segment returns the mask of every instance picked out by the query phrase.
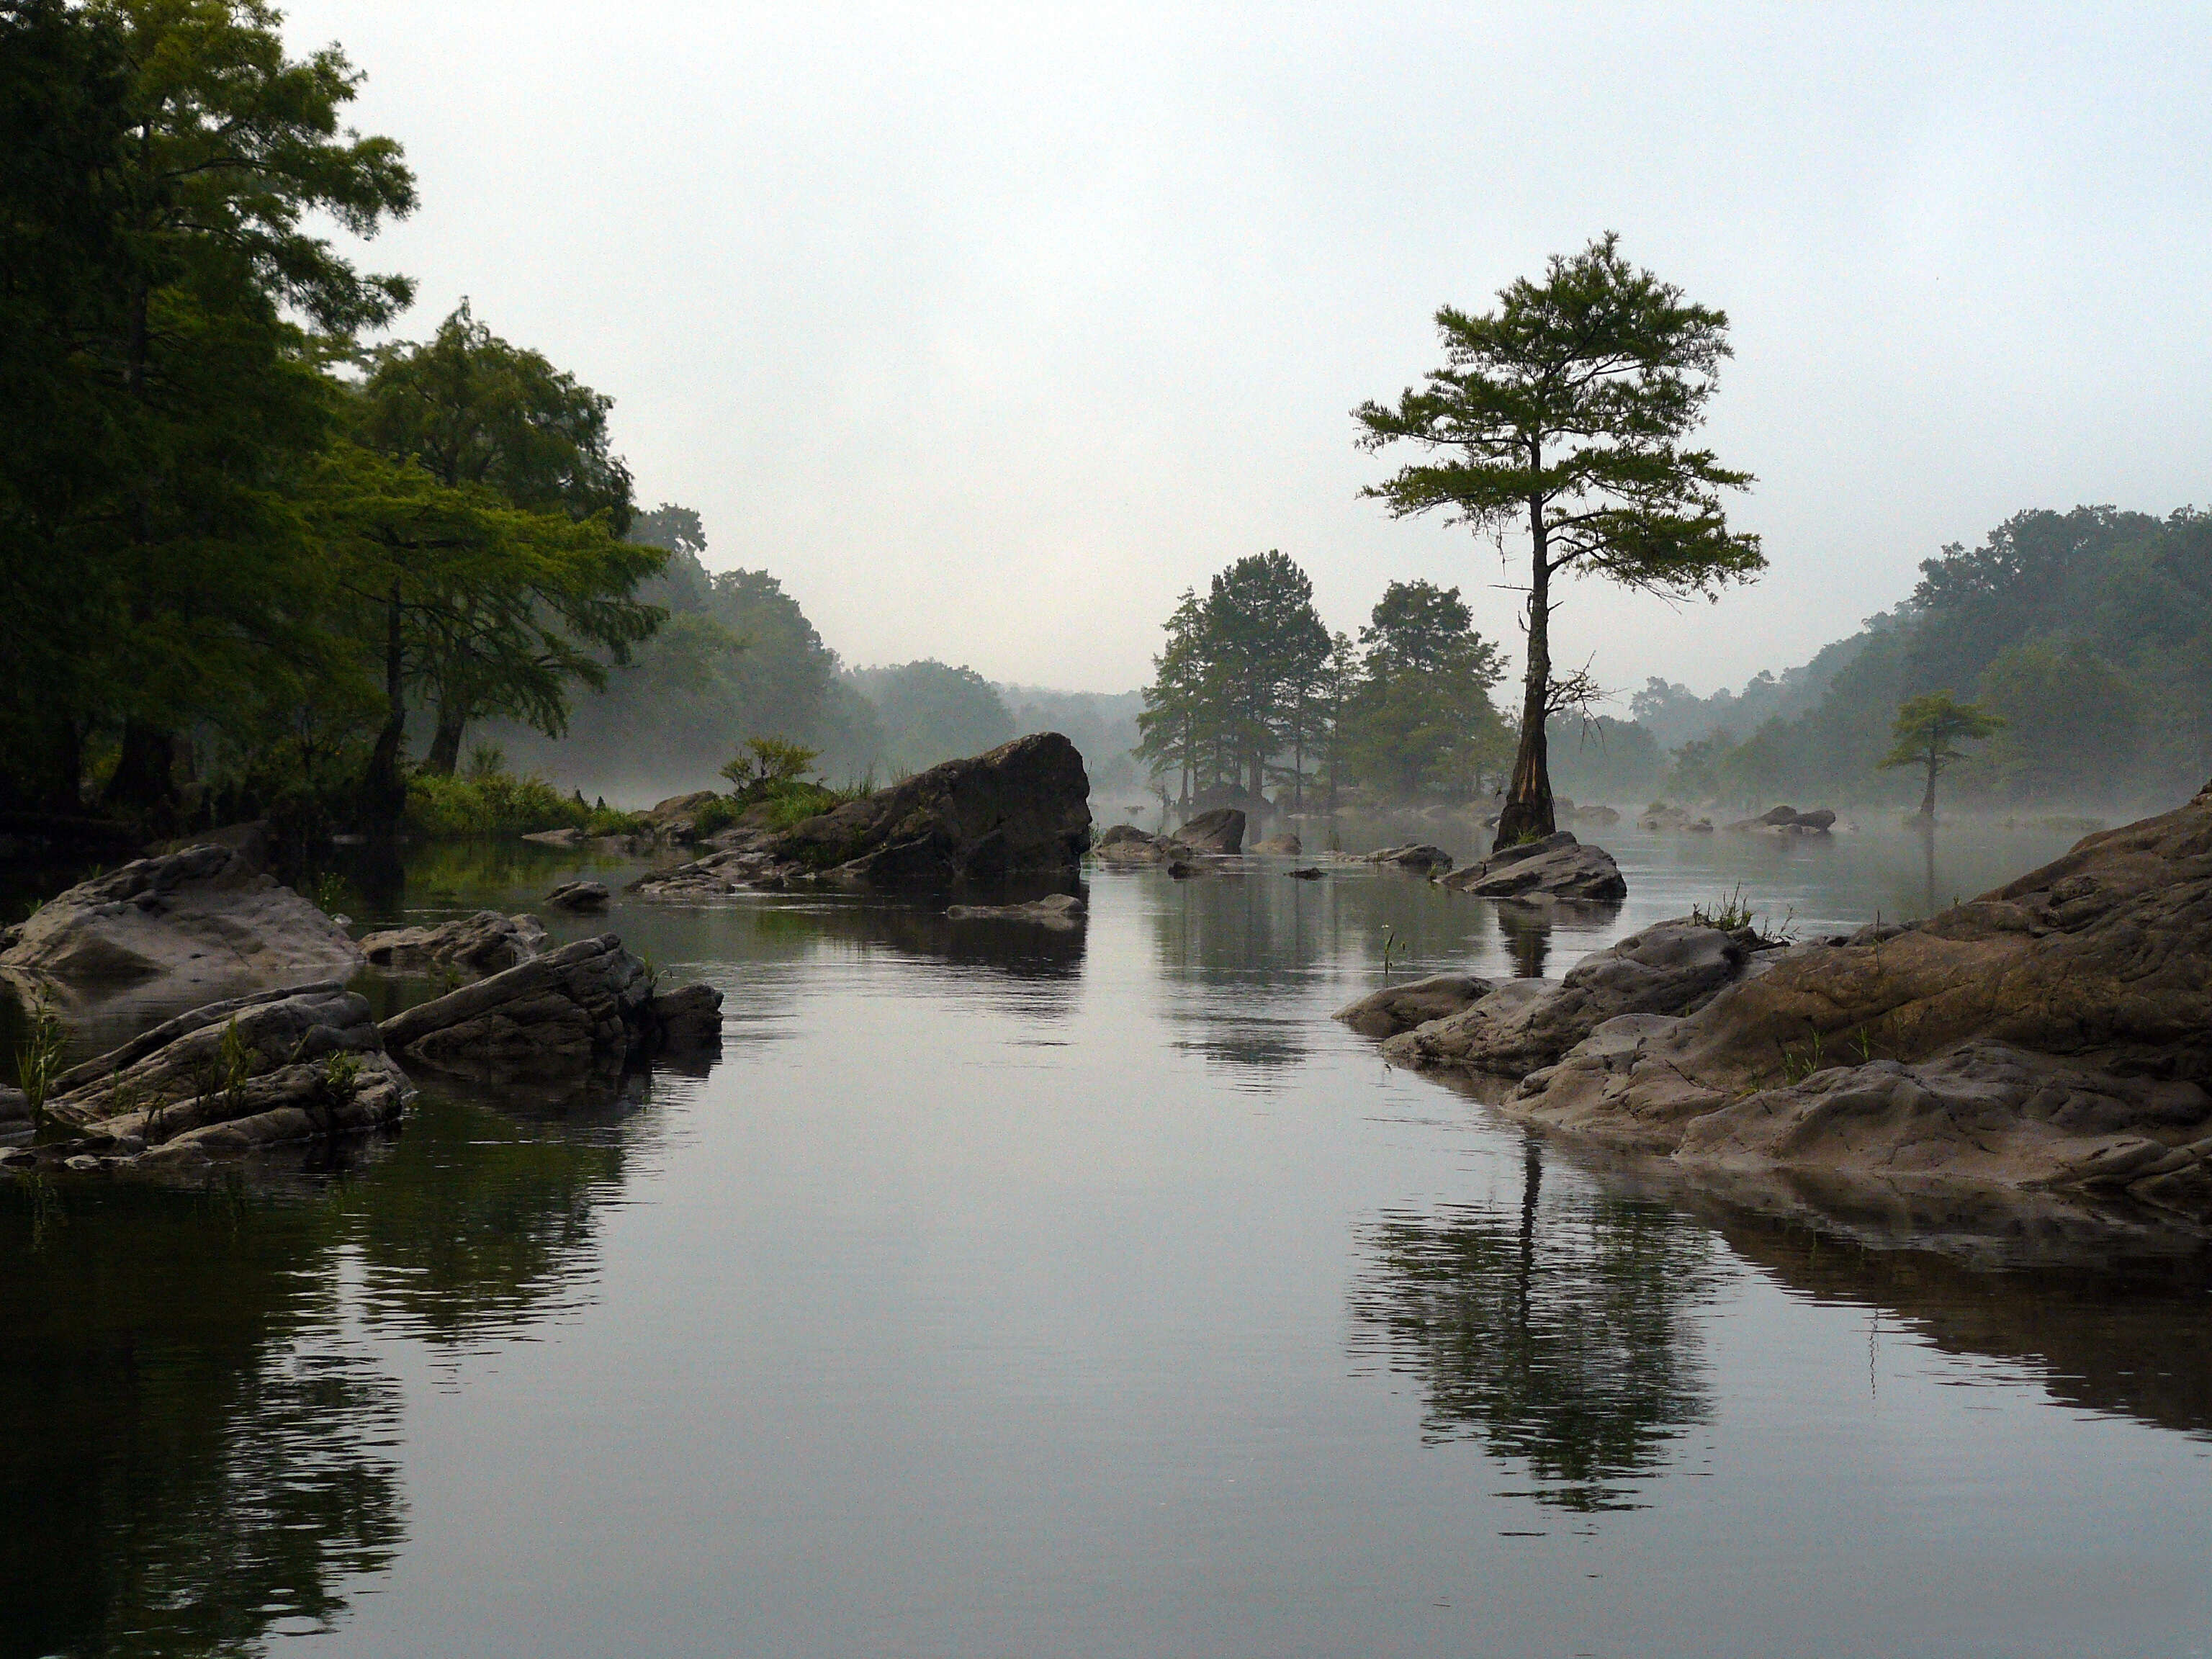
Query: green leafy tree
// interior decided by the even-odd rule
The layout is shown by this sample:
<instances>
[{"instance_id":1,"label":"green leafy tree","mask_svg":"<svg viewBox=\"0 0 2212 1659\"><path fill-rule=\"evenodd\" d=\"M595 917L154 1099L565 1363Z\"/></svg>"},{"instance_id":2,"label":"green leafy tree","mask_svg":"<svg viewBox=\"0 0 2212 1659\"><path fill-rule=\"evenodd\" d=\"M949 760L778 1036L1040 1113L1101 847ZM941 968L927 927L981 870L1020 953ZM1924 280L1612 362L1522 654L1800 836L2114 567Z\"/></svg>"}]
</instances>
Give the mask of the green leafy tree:
<instances>
[{"instance_id":1,"label":"green leafy tree","mask_svg":"<svg viewBox=\"0 0 2212 1659\"><path fill-rule=\"evenodd\" d=\"M2009 647L1994 658L1981 675L1978 702L2002 717L2006 724L1985 752L1990 772L2001 792L2019 801L2095 799L2133 769L2142 738L2135 698L2126 681L2085 641L2028 641Z\"/></svg>"},{"instance_id":2,"label":"green leafy tree","mask_svg":"<svg viewBox=\"0 0 2212 1659\"><path fill-rule=\"evenodd\" d=\"M1450 520L1502 537L1513 526L1528 533L1529 580L1525 611L1528 646L1519 745L1498 836L1504 842L1554 830L1545 728L1555 699L1550 639L1554 577L1587 573L1662 596L1713 595L1727 581L1749 580L1765 565L1756 537L1728 530L1721 495L1751 483L1750 475L1720 466L1711 452L1682 447L1701 419L1728 348L1724 313L1686 302L1680 289L1624 261L1610 233L1573 258L1554 257L1541 283L1522 278L1501 291L1496 311L1472 314L1446 306L1436 316L1447 362L1391 407L1370 401L1356 410L1362 447L1376 451L1404 442L1442 459L1410 465L1367 491L1397 517L1442 511Z\"/></svg>"},{"instance_id":3,"label":"green leafy tree","mask_svg":"<svg viewBox=\"0 0 2212 1659\"><path fill-rule=\"evenodd\" d=\"M948 759L982 753L1010 740L1014 734L1012 716L996 689L972 668L925 659L896 666L861 670L851 676L855 686L874 705L884 736L880 761L894 775L919 771Z\"/></svg>"},{"instance_id":4,"label":"green leafy tree","mask_svg":"<svg viewBox=\"0 0 2212 1659\"><path fill-rule=\"evenodd\" d=\"M635 586L666 561L622 540L632 520L631 475L611 450L606 421L612 401L554 368L539 352L513 346L474 317L465 300L427 342L382 349L361 392L359 436L388 460L414 465L444 487L501 501L528 514L566 520L589 533L487 536L477 545L489 557L447 563L447 580L417 585L439 600L416 606L415 666L436 717L423 770L452 775L470 722L501 714L556 733L566 724L568 685L605 686L606 665L626 662L630 647L651 635L662 613L635 596Z\"/></svg>"},{"instance_id":5,"label":"green leafy tree","mask_svg":"<svg viewBox=\"0 0 2212 1659\"><path fill-rule=\"evenodd\" d=\"M1358 636L1364 648L1360 680L1343 715L1347 732L1344 750L1350 775L1403 801L1437 793L1464 799L1479 792L1481 775L1510 754L1501 720L1488 694L1504 676L1497 647L1477 633L1458 590L1417 581L1390 583Z\"/></svg>"},{"instance_id":6,"label":"green leafy tree","mask_svg":"<svg viewBox=\"0 0 2212 1659\"><path fill-rule=\"evenodd\" d=\"M1893 726L1893 746L1878 764L1884 768L1914 767L1924 771L1925 786L1917 816L1932 822L1936 813L1936 788L1938 777L1968 755L1958 744L1984 739L2004 728L2005 720L1975 703L1959 703L1948 690L1926 693L1909 699L1900 707Z\"/></svg>"}]
</instances>

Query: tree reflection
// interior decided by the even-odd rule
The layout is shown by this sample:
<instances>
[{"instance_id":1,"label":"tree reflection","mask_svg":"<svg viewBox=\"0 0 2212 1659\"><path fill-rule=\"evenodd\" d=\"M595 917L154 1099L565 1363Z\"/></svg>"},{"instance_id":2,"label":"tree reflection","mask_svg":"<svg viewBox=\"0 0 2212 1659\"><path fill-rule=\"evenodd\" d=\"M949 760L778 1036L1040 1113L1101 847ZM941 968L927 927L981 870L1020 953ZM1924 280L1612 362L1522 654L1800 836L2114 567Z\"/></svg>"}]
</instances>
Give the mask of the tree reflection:
<instances>
[{"instance_id":1,"label":"tree reflection","mask_svg":"<svg viewBox=\"0 0 2212 1659\"><path fill-rule=\"evenodd\" d=\"M0 1401L10 1431L0 1440L0 1654L88 1653L170 1656L238 1652L280 1620L325 1627L346 1611L349 1579L385 1568L403 1537L398 1473L387 1450L398 1416L398 1389L337 1340L323 1284L328 1240L322 1206L226 1188L199 1195L147 1188L71 1188L57 1217L52 1193L11 1182L0 1190L0 1322L9 1333Z\"/></svg>"},{"instance_id":2,"label":"tree reflection","mask_svg":"<svg viewBox=\"0 0 2212 1659\"><path fill-rule=\"evenodd\" d=\"M1518 1210L1453 1206L1432 1214L1385 1214L1363 1241L1371 1258L1352 1291L1352 1312L1364 1330L1354 1346L1377 1354L1392 1370L1419 1377L1426 1395L1423 1437L1431 1442L1476 1439L1491 1455L1522 1463L1537 1484L1526 1496L1579 1512L1637 1507L1638 1480L1662 1468L1668 1442L1710 1413L1711 1401L1692 1315L1714 1279L1715 1255L1708 1234L1662 1205L1595 1192L1544 1200L1540 1152L1533 1141L1527 1147Z\"/></svg>"}]
</instances>

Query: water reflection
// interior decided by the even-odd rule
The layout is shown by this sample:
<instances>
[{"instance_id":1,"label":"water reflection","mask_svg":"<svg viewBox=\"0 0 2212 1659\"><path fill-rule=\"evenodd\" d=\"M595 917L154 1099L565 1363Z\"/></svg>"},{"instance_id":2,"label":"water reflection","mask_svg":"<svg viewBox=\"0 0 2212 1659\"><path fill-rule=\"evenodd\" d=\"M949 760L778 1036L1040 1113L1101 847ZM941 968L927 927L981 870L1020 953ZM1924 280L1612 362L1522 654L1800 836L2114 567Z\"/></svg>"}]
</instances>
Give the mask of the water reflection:
<instances>
[{"instance_id":1,"label":"water reflection","mask_svg":"<svg viewBox=\"0 0 2212 1659\"><path fill-rule=\"evenodd\" d=\"M12 1182L0 1188L0 1328L7 1330L10 1361L0 1369L0 1408L10 1430L0 1441L0 1652L185 1655L237 1652L273 1628L323 1628L345 1613L355 1579L385 1568L403 1540L403 1507L392 1451L398 1405L397 1387L340 1339L329 1297L330 1216L323 1204L233 1188L201 1194L125 1187L89 1197L72 1188L61 1218L37 1211L52 1195Z\"/></svg>"},{"instance_id":2,"label":"water reflection","mask_svg":"<svg viewBox=\"0 0 2212 1659\"><path fill-rule=\"evenodd\" d=\"M1662 1203L1580 1188L1545 1200L1541 1152L1534 1141L1526 1147L1517 1206L1451 1206L1430 1212L1388 1212L1366 1230L1360 1243L1368 1259L1351 1292L1356 1350L1419 1381L1425 1392L1424 1437L1434 1443L1468 1438L1527 1469L1536 1501L1578 1512L1640 1507L1638 1485L1664 1466L1670 1442L1711 1414L1710 1389L1699 1346L1697 1320L1714 1285L1717 1258L1711 1235Z\"/></svg>"}]
</instances>

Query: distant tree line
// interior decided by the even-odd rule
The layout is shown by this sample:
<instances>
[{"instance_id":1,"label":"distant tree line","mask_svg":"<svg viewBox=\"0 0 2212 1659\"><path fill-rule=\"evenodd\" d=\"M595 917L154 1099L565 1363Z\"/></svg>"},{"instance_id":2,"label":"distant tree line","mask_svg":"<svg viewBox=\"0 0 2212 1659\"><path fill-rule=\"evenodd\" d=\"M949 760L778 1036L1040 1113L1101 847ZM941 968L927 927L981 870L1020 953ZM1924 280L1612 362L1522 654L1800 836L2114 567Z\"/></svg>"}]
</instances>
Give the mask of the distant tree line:
<instances>
[{"instance_id":1,"label":"distant tree line","mask_svg":"<svg viewBox=\"0 0 2212 1659\"><path fill-rule=\"evenodd\" d=\"M1139 753L1162 795L1186 808L1226 804L1333 811L1352 792L1373 801L1464 800L1495 789L1512 761L1513 738L1489 696L1504 674L1497 647L1478 635L1459 592L1423 581L1390 584L1357 637L1328 631L1314 607L1310 580L1287 555L1273 550L1238 559L1213 578L1205 596L1188 590L1165 623L1166 641L1137 720Z\"/></svg>"}]
</instances>

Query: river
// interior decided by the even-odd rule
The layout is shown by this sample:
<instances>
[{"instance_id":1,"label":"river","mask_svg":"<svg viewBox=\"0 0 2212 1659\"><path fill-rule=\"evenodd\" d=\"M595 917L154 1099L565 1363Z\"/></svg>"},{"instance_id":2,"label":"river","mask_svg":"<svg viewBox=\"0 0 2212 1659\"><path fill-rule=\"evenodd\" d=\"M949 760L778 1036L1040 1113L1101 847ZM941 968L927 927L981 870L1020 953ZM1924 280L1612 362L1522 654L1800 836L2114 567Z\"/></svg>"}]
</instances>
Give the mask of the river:
<instances>
[{"instance_id":1,"label":"river","mask_svg":"<svg viewBox=\"0 0 2212 1659\"><path fill-rule=\"evenodd\" d=\"M1602 831L1631 882L1625 908L1553 922L1364 866L1295 882L1281 860L1177 883L1156 872L1091 873L1083 929L946 920L933 905L781 896L549 921L558 938L612 928L674 983L705 979L726 993L720 1055L570 1099L429 1091L394 1139L258 1165L189 1191L134 1183L0 1183L0 1656L57 1654L1141 1656L2199 1655L2212 1643L2212 1268L2197 1244L2149 1227L1959 1205L1932 1243L1893 1207L1841 1194L1718 1193L1522 1129L1463 1090L1393 1068L1328 1014L1392 972L1551 973L1642 924L1738 891L1777 925L1817 935L1980 890L2063 849L2058 830L1666 837ZM641 866L521 848L437 847L327 887L363 925L532 906L555 880L586 870L613 884Z\"/></svg>"}]
</instances>

